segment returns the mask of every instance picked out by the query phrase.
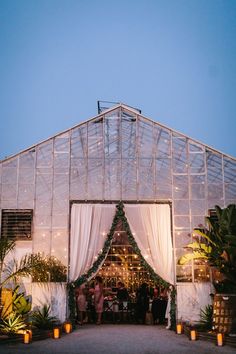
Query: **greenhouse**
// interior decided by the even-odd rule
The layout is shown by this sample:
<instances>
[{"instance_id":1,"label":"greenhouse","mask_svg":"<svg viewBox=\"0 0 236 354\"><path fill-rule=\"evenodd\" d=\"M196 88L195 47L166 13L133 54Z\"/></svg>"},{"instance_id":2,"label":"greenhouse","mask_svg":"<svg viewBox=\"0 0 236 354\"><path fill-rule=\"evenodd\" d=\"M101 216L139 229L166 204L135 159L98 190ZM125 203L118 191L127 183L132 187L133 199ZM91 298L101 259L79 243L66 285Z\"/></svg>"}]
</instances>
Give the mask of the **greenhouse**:
<instances>
[{"instance_id":1,"label":"greenhouse","mask_svg":"<svg viewBox=\"0 0 236 354\"><path fill-rule=\"evenodd\" d=\"M83 276L87 280L99 274L103 277L106 287L114 288L121 279L130 291L134 291L144 280L152 286L158 279L177 288L177 316L186 320L196 320L202 307L208 304L212 290L211 283L211 275L207 263L197 260L185 265L178 265L178 259L187 251L184 247L197 237L193 232L193 228L202 228L205 223L205 215L214 215L215 204L223 207L236 202L236 159L207 146L146 117L139 110L123 104L118 104L102 111L98 115L0 162L1 192L0 196L1 216L1 236L16 240L15 258L19 258L28 253L38 253L50 256L62 263L67 268L67 282L75 282ZM48 286L44 288L36 280L23 279L24 289L31 296L34 305L47 301L51 303L53 311L62 321L68 317L68 300L66 282L58 284L48 277ZM123 209L120 218L116 223L114 218L119 207ZM110 243L106 243L107 235L111 237ZM124 219L128 226L124 228Z\"/></svg>"}]
</instances>

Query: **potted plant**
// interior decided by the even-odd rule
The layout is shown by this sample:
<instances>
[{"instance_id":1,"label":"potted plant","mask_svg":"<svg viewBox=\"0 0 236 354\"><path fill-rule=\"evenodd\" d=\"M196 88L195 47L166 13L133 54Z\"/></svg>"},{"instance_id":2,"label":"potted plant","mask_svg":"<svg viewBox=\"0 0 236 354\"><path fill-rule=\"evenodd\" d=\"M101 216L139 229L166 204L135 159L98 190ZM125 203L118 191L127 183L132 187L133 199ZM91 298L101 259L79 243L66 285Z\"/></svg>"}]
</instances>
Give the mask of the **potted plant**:
<instances>
[{"instance_id":1,"label":"potted plant","mask_svg":"<svg viewBox=\"0 0 236 354\"><path fill-rule=\"evenodd\" d=\"M217 320L216 328L222 331L235 331L235 319L236 313L234 309L236 306L236 205L232 204L223 209L218 206L215 206L216 216L214 218L210 216L206 217L206 221L207 227L203 229L194 229L194 234L198 235L199 239L187 245L185 248L190 249L191 252L183 256L178 260L178 264L183 265L191 261L191 260L200 259L207 260L209 265L212 269L213 281L216 291L213 314L216 321L216 316L221 315ZM220 323L224 316L230 316L227 318L228 326L226 326ZM217 270L220 276L217 280L214 275Z\"/></svg>"}]
</instances>

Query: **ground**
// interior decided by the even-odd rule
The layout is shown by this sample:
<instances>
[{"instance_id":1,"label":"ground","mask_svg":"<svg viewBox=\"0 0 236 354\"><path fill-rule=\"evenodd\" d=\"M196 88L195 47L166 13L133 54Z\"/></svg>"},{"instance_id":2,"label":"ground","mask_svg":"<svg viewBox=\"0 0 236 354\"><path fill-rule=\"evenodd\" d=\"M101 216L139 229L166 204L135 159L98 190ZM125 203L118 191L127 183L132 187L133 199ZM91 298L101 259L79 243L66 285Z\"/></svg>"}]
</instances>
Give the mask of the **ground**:
<instances>
[{"instance_id":1,"label":"ground","mask_svg":"<svg viewBox=\"0 0 236 354\"><path fill-rule=\"evenodd\" d=\"M201 340L195 342L191 342L186 335L177 335L174 331L166 330L164 326L134 325L106 325L85 325L77 329L70 334L64 335L59 339L48 339L34 342L28 345L22 343L10 344L5 344L0 347L0 353L9 354L26 354L30 353L39 354L53 354L57 353L62 354L150 354L165 354L169 353L176 354L215 354L219 353L226 354L234 354L236 349L228 346L221 347L217 347L214 343Z\"/></svg>"}]
</instances>

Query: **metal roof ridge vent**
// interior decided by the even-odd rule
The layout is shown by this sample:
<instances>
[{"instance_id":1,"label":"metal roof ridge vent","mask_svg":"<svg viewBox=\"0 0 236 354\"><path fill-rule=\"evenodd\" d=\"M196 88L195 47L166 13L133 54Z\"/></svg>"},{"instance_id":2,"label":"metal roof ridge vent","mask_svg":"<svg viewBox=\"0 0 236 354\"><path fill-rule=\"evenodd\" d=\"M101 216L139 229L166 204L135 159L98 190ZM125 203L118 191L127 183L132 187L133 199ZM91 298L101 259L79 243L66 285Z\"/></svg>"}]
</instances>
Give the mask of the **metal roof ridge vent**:
<instances>
[{"instance_id":1,"label":"metal roof ridge vent","mask_svg":"<svg viewBox=\"0 0 236 354\"><path fill-rule=\"evenodd\" d=\"M138 108L130 106L121 102L108 101L104 101L98 100L97 103L98 114L101 114L102 112L111 108L118 105L121 106L127 106L125 107L130 108L136 111L140 114L141 114L141 110Z\"/></svg>"}]
</instances>

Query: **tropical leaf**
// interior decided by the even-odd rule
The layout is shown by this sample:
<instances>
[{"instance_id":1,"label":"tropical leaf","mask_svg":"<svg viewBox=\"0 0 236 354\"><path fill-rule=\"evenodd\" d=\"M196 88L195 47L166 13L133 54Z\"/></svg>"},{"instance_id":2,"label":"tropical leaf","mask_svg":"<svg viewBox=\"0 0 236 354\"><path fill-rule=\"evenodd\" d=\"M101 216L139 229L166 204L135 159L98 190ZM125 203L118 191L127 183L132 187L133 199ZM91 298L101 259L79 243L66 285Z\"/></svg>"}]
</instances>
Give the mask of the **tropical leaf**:
<instances>
[{"instance_id":1,"label":"tropical leaf","mask_svg":"<svg viewBox=\"0 0 236 354\"><path fill-rule=\"evenodd\" d=\"M2 323L0 323L0 330L1 332L9 335L12 334L17 333L21 330L25 329L26 328L26 324L22 316L14 312L12 312L7 318L3 319L2 318Z\"/></svg>"},{"instance_id":2,"label":"tropical leaf","mask_svg":"<svg viewBox=\"0 0 236 354\"><path fill-rule=\"evenodd\" d=\"M33 312L32 317L32 322L35 327L42 329L51 329L54 325L54 324L59 322L58 318L50 315L50 305L44 304L42 308L38 310Z\"/></svg>"}]
</instances>

